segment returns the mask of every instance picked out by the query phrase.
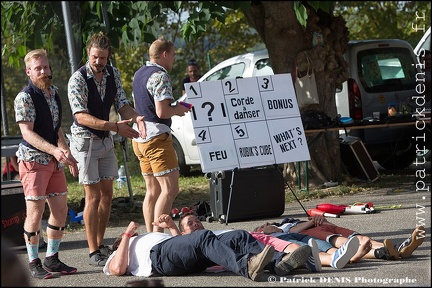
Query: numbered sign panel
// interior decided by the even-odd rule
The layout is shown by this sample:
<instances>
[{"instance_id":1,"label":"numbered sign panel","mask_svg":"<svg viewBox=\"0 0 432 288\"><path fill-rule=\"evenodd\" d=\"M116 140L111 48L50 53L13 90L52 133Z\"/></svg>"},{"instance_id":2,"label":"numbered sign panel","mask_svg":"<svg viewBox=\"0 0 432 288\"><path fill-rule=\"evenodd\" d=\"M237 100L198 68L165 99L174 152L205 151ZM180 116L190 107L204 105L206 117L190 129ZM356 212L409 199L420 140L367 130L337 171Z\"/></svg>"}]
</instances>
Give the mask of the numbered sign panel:
<instances>
[{"instance_id":1,"label":"numbered sign panel","mask_svg":"<svg viewBox=\"0 0 432 288\"><path fill-rule=\"evenodd\" d=\"M306 140L299 110L290 74L278 74L276 75L215 81L186 83L186 88L188 100L193 106L191 113L197 145L200 154L202 171L206 173L222 170L231 170L235 168L245 168L275 164L311 160Z\"/></svg>"}]
</instances>

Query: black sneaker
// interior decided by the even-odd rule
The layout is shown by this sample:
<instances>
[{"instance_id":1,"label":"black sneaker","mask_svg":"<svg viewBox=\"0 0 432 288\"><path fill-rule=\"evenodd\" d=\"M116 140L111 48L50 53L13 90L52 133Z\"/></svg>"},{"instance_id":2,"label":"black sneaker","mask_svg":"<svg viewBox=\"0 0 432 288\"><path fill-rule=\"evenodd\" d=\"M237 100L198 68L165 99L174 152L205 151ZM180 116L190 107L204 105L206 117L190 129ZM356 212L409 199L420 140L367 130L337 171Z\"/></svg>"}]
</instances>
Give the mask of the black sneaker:
<instances>
[{"instance_id":1,"label":"black sneaker","mask_svg":"<svg viewBox=\"0 0 432 288\"><path fill-rule=\"evenodd\" d=\"M100 253L105 255L105 256L109 257L113 252L109 246L108 246L103 245L99 246Z\"/></svg>"},{"instance_id":2,"label":"black sneaker","mask_svg":"<svg viewBox=\"0 0 432 288\"><path fill-rule=\"evenodd\" d=\"M381 248L376 248L374 252L374 255L376 259L390 260L394 260L394 259L391 255L386 247L379 247Z\"/></svg>"},{"instance_id":3,"label":"black sneaker","mask_svg":"<svg viewBox=\"0 0 432 288\"><path fill-rule=\"evenodd\" d=\"M425 238L425 230L423 226L418 226L412 233L412 235L406 239L406 240L399 244L395 245L395 249L398 251L401 258L409 258L412 254L415 249L422 244Z\"/></svg>"},{"instance_id":4,"label":"black sneaker","mask_svg":"<svg viewBox=\"0 0 432 288\"><path fill-rule=\"evenodd\" d=\"M29 264L30 271L31 273L31 277L41 279L49 279L53 277L53 274L45 270L42 265L41 261L38 257L31 262Z\"/></svg>"},{"instance_id":5,"label":"black sneaker","mask_svg":"<svg viewBox=\"0 0 432 288\"><path fill-rule=\"evenodd\" d=\"M105 266L105 265L107 261L108 257L100 252L100 250L97 250L89 255L89 265L98 266Z\"/></svg>"},{"instance_id":6,"label":"black sneaker","mask_svg":"<svg viewBox=\"0 0 432 288\"><path fill-rule=\"evenodd\" d=\"M43 266L47 271L52 272L59 272L62 274L73 274L77 272L77 268L68 266L62 262L58 259L58 252L53 255L45 258L43 265Z\"/></svg>"}]
</instances>

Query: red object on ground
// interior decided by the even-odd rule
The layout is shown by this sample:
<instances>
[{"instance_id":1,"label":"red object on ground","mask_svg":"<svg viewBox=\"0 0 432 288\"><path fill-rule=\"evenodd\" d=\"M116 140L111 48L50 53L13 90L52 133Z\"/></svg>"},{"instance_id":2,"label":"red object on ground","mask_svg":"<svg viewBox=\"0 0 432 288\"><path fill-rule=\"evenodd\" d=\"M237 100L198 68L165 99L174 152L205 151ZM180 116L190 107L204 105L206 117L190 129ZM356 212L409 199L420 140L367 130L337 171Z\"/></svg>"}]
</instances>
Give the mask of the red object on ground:
<instances>
[{"instance_id":1,"label":"red object on ground","mask_svg":"<svg viewBox=\"0 0 432 288\"><path fill-rule=\"evenodd\" d=\"M328 213L326 213L318 209L314 208L308 210L308 214L309 216L313 216L317 215L327 217L335 218L339 218L340 216L336 214Z\"/></svg>"},{"instance_id":2,"label":"red object on ground","mask_svg":"<svg viewBox=\"0 0 432 288\"><path fill-rule=\"evenodd\" d=\"M317 209L327 213L338 214L338 215L343 213L344 212L346 207L349 207L346 205L336 205L328 203L324 203L322 204L318 204L316 207Z\"/></svg>"},{"instance_id":3,"label":"red object on ground","mask_svg":"<svg viewBox=\"0 0 432 288\"><path fill-rule=\"evenodd\" d=\"M174 208L171 210L171 214L174 215L178 215L180 211L179 210L178 208Z\"/></svg>"},{"instance_id":4,"label":"red object on ground","mask_svg":"<svg viewBox=\"0 0 432 288\"><path fill-rule=\"evenodd\" d=\"M186 213L190 212L190 209L187 207L182 207L181 209L181 213L185 214Z\"/></svg>"}]
</instances>

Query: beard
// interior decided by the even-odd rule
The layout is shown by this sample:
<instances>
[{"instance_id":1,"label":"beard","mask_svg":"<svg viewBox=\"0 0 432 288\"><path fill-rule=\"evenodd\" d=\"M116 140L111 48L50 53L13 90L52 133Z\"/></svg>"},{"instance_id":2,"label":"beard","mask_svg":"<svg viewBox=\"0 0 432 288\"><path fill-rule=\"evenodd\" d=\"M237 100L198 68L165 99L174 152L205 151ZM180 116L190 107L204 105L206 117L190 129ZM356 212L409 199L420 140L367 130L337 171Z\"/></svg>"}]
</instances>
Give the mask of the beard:
<instances>
[{"instance_id":1,"label":"beard","mask_svg":"<svg viewBox=\"0 0 432 288\"><path fill-rule=\"evenodd\" d=\"M40 89L43 90L49 89L52 84L52 79L49 79L48 76L44 75L40 75L34 82L34 85Z\"/></svg>"},{"instance_id":2,"label":"beard","mask_svg":"<svg viewBox=\"0 0 432 288\"><path fill-rule=\"evenodd\" d=\"M101 65L98 65L95 64L91 65L91 67L92 69L94 74L96 74L104 72L105 66Z\"/></svg>"}]
</instances>

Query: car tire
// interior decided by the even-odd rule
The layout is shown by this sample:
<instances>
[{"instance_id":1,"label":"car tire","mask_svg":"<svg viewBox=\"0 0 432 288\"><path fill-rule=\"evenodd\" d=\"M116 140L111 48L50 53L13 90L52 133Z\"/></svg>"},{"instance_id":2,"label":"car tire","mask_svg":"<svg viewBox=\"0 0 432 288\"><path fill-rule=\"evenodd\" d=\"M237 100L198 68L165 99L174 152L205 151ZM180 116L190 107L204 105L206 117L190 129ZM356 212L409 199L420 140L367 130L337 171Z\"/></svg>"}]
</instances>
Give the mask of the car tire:
<instances>
[{"instance_id":1,"label":"car tire","mask_svg":"<svg viewBox=\"0 0 432 288\"><path fill-rule=\"evenodd\" d=\"M173 138L173 143L174 149L176 153L178 162L180 169L180 175L187 176L189 176L191 172L191 168L190 166L186 164L185 157L184 153L180 144L178 140L174 137Z\"/></svg>"}]
</instances>

